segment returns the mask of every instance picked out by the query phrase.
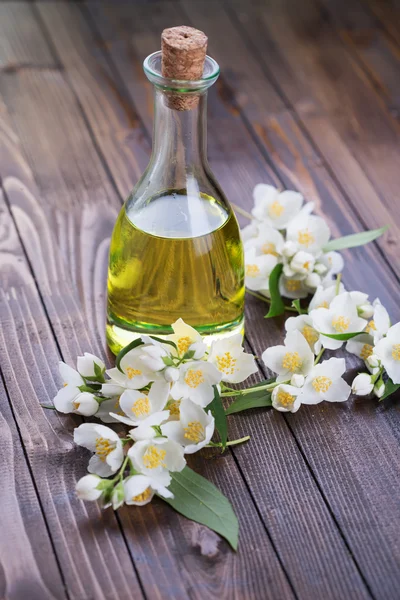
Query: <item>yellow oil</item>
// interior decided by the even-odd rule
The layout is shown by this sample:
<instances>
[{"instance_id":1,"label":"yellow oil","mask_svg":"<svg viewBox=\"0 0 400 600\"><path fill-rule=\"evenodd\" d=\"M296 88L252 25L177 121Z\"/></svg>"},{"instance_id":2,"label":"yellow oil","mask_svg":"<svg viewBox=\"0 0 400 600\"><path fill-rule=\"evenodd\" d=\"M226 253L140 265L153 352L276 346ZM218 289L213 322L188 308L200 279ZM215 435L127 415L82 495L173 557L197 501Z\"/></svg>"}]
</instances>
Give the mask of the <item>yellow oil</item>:
<instances>
[{"instance_id":1,"label":"yellow oil","mask_svg":"<svg viewBox=\"0 0 400 600\"><path fill-rule=\"evenodd\" d=\"M108 282L108 304L107 341L114 354L141 333L164 335L172 332L170 324L180 318L197 329L204 336L218 336L243 330L244 293L244 260L238 225L234 214L226 209L214 199L204 194L189 196L181 192L169 192L146 203L139 211L135 206L122 209L115 226L111 242Z\"/></svg>"}]
</instances>

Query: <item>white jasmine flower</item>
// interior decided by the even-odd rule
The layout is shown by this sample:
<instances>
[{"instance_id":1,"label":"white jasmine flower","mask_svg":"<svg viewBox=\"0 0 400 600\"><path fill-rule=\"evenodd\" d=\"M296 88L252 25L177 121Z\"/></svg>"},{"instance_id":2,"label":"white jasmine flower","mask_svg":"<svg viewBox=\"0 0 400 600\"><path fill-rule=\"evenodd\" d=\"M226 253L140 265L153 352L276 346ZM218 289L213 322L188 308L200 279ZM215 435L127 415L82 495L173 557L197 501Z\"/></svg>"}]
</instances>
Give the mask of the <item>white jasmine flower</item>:
<instances>
[{"instance_id":1,"label":"white jasmine flower","mask_svg":"<svg viewBox=\"0 0 400 600\"><path fill-rule=\"evenodd\" d=\"M317 404L323 401L334 402L342 402L347 400L350 394L351 388L342 378L346 370L345 360L342 358L331 358L316 365L312 369L306 378L300 398L301 404Z\"/></svg>"},{"instance_id":2,"label":"white jasmine flower","mask_svg":"<svg viewBox=\"0 0 400 600\"><path fill-rule=\"evenodd\" d=\"M285 323L285 328L287 332L298 330L304 337L308 343L311 349L314 354L318 354L321 349L321 345L320 336L317 330L313 326L313 321L310 315L300 315L299 316L293 317L288 318Z\"/></svg>"},{"instance_id":3,"label":"white jasmine flower","mask_svg":"<svg viewBox=\"0 0 400 600\"><path fill-rule=\"evenodd\" d=\"M305 276L309 275L314 270L315 259L313 255L307 252L301 250L294 255L290 262L290 267L294 273Z\"/></svg>"},{"instance_id":4,"label":"white jasmine flower","mask_svg":"<svg viewBox=\"0 0 400 600\"><path fill-rule=\"evenodd\" d=\"M254 217L260 221L266 222L271 226L279 230L286 228L288 224L299 212L303 203L303 196L299 193L292 191L279 192L276 188L270 185L263 184L259 184L254 187L253 195L255 204L252 213Z\"/></svg>"},{"instance_id":5,"label":"white jasmine flower","mask_svg":"<svg viewBox=\"0 0 400 600\"><path fill-rule=\"evenodd\" d=\"M284 297L292 299L297 299L306 298L309 293L304 281L300 280L295 274L293 277L289 277L282 275L279 280L279 286L280 294Z\"/></svg>"},{"instance_id":6,"label":"white jasmine flower","mask_svg":"<svg viewBox=\"0 0 400 600\"><path fill-rule=\"evenodd\" d=\"M295 374L291 377L290 384L290 385L295 387L300 388L304 385L305 379L305 378L303 375L299 374Z\"/></svg>"},{"instance_id":7,"label":"white jasmine flower","mask_svg":"<svg viewBox=\"0 0 400 600\"><path fill-rule=\"evenodd\" d=\"M354 378L352 385L352 391L354 394L359 396L368 395L373 391L374 385L374 381L371 375L367 373L361 373Z\"/></svg>"},{"instance_id":8,"label":"white jasmine flower","mask_svg":"<svg viewBox=\"0 0 400 600\"><path fill-rule=\"evenodd\" d=\"M311 371L314 361L314 355L308 343L302 334L297 330L293 330L288 333L284 341L284 345L267 348L262 355L262 360L267 367L278 374L276 380L278 383L290 380L293 374L301 374L305 376Z\"/></svg>"},{"instance_id":9,"label":"white jasmine flower","mask_svg":"<svg viewBox=\"0 0 400 600\"><path fill-rule=\"evenodd\" d=\"M243 244L245 244L249 241L258 236L260 224L255 221L251 221L248 225L241 229L241 236Z\"/></svg>"},{"instance_id":10,"label":"white jasmine flower","mask_svg":"<svg viewBox=\"0 0 400 600\"><path fill-rule=\"evenodd\" d=\"M57 409L63 412L73 412L87 417L95 415L98 411L99 407L99 403L95 398L94 394L87 392L82 392L75 397L72 403L73 410L61 410L61 408ZM67 408L66 404L64 408Z\"/></svg>"},{"instance_id":11,"label":"white jasmine flower","mask_svg":"<svg viewBox=\"0 0 400 600\"><path fill-rule=\"evenodd\" d=\"M122 443L117 433L108 427L100 424L88 423L84 423L74 430L74 439L75 443L86 448L95 453L89 462L88 471L103 477L107 477L116 472L121 466L124 457Z\"/></svg>"},{"instance_id":12,"label":"white jasmine flower","mask_svg":"<svg viewBox=\"0 0 400 600\"><path fill-rule=\"evenodd\" d=\"M199 333L192 327L186 324L181 318L171 325L174 333L168 336L168 339L172 341L177 345L178 355L181 359L188 351L194 351L199 358L202 358L207 349L207 347ZM195 347L192 346L196 343Z\"/></svg>"},{"instance_id":13,"label":"white jasmine flower","mask_svg":"<svg viewBox=\"0 0 400 600\"><path fill-rule=\"evenodd\" d=\"M213 341L208 359L222 374L222 381L233 383L238 383L242 382L252 374L256 373L258 369L253 355L245 353L242 344L242 336L240 333L224 339Z\"/></svg>"},{"instance_id":14,"label":"white jasmine flower","mask_svg":"<svg viewBox=\"0 0 400 600\"><path fill-rule=\"evenodd\" d=\"M314 328L321 333L320 337L323 347L330 349L338 349L343 345L343 341L330 338L323 334L346 334L363 331L367 325L367 321L358 316L357 308L348 292L344 292L333 299L328 309L320 308L314 310L310 312Z\"/></svg>"},{"instance_id":15,"label":"white jasmine flower","mask_svg":"<svg viewBox=\"0 0 400 600\"><path fill-rule=\"evenodd\" d=\"M270 254L257 255L254 246L245 252L245 284L247 288L253 291L264 291L268 292L269 288L269 277L273 269L278 263L277 257Z\"/></svg>"},{"instance_id":16,"label":"white jasmine flower","mask_svg":"<svg viewBox=\"0 0 400 600\"><path fill-rule=\"evenodd\" d=\"M265 224L259 226L259 232L256 238L252 238L245 243L245 251L249 250L252 247L254 247L257 255L271 255L278 258L280 256L284 243L284 239L281 233L277 230Z\"/></svg>"},{"instance_id":17,"label":"white jasmine flower","mask_svg":"<svg viewBox=\"0 0 400 600\"><path fill-rule=\"evenodd\" d=\"M99 484L102 482L102 479L96 475L90 474L84 476L77 482L76 487L77 496L80 500L89 501L95 501L99 499L103 493L103 489L98 489Z\"/></svg>"},{"instance_id":18,"label":"white jasmine flower","mask_svg":"<svg viewBox=\"0 0 400 600\"><path fill-rule=\"evenodd\" d=\"M166 405L169 395L170 387L169 383L162 381L157 381L152 384L149 393L136 390L126 390L119 399L119 404L124 416L111 412L111 416L125 424L132 426L137 426L151 415L162 411Z\"/></svg>"},{"instance_id":19,"label":"white jasmine flower","mask_svg":"<svg viewBox=\"0 0 400 600\"><path fill-rule=\"evenodd\" d=\"M208 413L189 399L184 399L180 405L180 417L179 421L171 421L161 426L162 434L184 447L184 454L191 454L196 452L208 444L213 435L215 425L214 418L209 410Z\"/></svg>"},{"instance_id":20,"label":"white jasmine flower","mask_svg":"<svg viewBox=\"0 0 400 600\"><path fill-rule=\"evenodd\" d=\"M171 481L170 471L177 472L182 471L186 464L182 446L175 441L164 438L156 438L149 440L137 441L128 451L128 455L132 462L134 469L140 473L148 476L159 485L167 487Z\"/></svg>"},{"instance_id":21,"label":"white jasmine flower","mask_svg":"<svg viewBox=\"0 0 400 600\"><path fill-rule=\"evenodd\" d=\"M373 353L374 349L374 341L372 336L367 333L363 333L347 341L346 348L347 351L357 356L366 362Z\"/></svg>"},{"instance_id":22,"label":"white jasmine flower","mask_svg":"<svg viewBox=\"0 0 400 600\"><path fill-rule=\"evenodd\" d=\"M297 243L300 249L315 256L320 256L322 249L327 243L330 237L330 230L325 220L320 217L313 215L312 215L301 218L294 218L290 223L287 229L287 240L292 241Z\"/></svg>"},{"instance_id":23,"label":"white jasmine flower","mask_svg":"<svg viewBox=\"0 0 400 600\"><path fill-rule=\"evenodd\" d=\"M152 439L158 435L157 429L160 425L168 420L170 416L170 410L165 410L163 411L157 412L151 415L142 421L140 423L136 428L130 430L129 433L130 437L135 441L139 441L148 440Z\"/></svg>"},{"instance_id":24,"label":"white jasmine flower","mask_svg":"<svg viewBox=\"0 0 400 600\"><path fill-rule=\"evenodd\" d=\"M124 480L123 482L125 501L126 505L134 505L143 506L151 501L155 493L156 493L165 498L174 498L173 494L165 486L161 485L150 477L145 475L134 475Z\"/></svg>"},{"instance_id":25,"label":"white jasmine flower","mask_svg":"<svg viewBox=\"0 0 400 600\"><path fill-rule=\"evenodd\" d=\"M318 287L314 295L309 304L309 314L313 310L320 308L324 308L328 309L332 301L336 296L336 283L326 288ZM339 294L341 294L345 291L344 287L342 283L340 283L339 288Z\"/></svg>"},{"instance_id":26,"label":"white jasmine flower","mask_svg":"<svg viewBox=\"0 0 400 600\"><path fill-rule=\"evenodd\" d=\"M110 413L116 413L120 416L125 416L119 405L119 396L115 396L101 402L97 411L96 416L100 420L105 423L118 423L118 420L112 417ZM122 394L124 390L122 387L121 394Z\"/></svg>"},{"instance_id":27,"label":"white jasmine flower","mask_svg":"<svg viewBox=\"0 0 400 600\"><path fill-rule=\"evenodd\" d=\"M106 383L102 384L101 388L101 392L103 396L110 398L118 397L125 391L125 387L116 383L115 383L108 381Z\"/></svg>"},{"instance_id":28,"label":"white jasmine flower","mask_svg":"<svg viewBox=\"0 0 400 600\"><path fill-rule=\"evenodd\" d=\"M316 262L315 266L314 267L314 272L321 276L326 274L328 272L328 268L323 264L320 262Z\"/></svg>"},{"instance_id":29,"label":"white jasmine flower","mask_svg":"<svg viewBox=\"0 0 400 600\"><path fill-rule=\"evenodd\" d=\"M384 383L381 378L375 385L373 391L376 397L380 399L382 398L385 392L385 383Z\"/></svg>"},{"instance_id":30,"label":"white jasmine flower","mask_svg":"<svg viewBox=\"0 0 400 600\"><path fill-rule=\"evenodd\" d=\"M359 316L363 318L368 320L372 318L374 314L374 308L372 304L368 303L364 304L361 304L361 305L357 307Z\"/></svg>"},{"instance_id":31,"label":"white jasmine flower","mask_svg":"<svg viewBox=\"0 0 400 600\"><path fill-rule=\"evenodd\" d=\"M80 374L81 375L86 378L94 378L98 376L95 370L95 365L97 365L99 373L104 374L105 369L105 365L103 361L95 355L85 352L83 356L78 356L77 361L77 369Z\"/></svg>"},{"instance_id":32,"label":"white jasmine flower","mask_svg":"<svg viewBox=\"0 0 400 600\"><path fill-rule=\"evenodd\" d=\"M307 276L305 280L305 285L312 290L315 290L320 284L321 286L321 278L317 273L313 272L308 275Z\"/></svg>"},{"instance_id":33,"label":"white jasmine flower","mask_svg":"<svg viewBox=\"0 0 400 600\"><path fill-rule=\"evenodd\" d=\"M213 386L221 381L222 374L213 364L203 361L191 361L180 366L180 375L179 380L174 383L170 392L173 399L178 400L185 398L189 398L198 405L205 407L213 400L214 394Z\"/></svg>"},{"instance_id":34,"label":"white jasmine flower","mask_svg":"<svg viewBox=\"0 0 400 600\"><path fill-rule=\"evenodd\" d=\"M86 384L79 373L68 365L61 361L59 363L59 370L63 383L63 387L58 392L53 401L56 409L61 412L68 413L74 411L73 402L75 399L81 392L79 388Z\"/></svg>"},{"instance_id":35,"label":"white jasmine flower","mask_svg":"<svg viewBox=\"0 0 400 600\"><path fill-rule=\"evenodd\" d=\"M387 335L376 344L374 352L380 360L391 380L396 384L400 383L400 323L397 323L388 330Z\"/></svg>"},{"instance_id":36,"label":"white jasmine flower","mask_svg":"<svg viewBox=\"0 0 400 600\"><path fill-rule=\"evenodd\" d=\"M102 385L102 392L107 395L118 388L109 388L110 384L119 386L126 389L140 389L162 376L155 372L145 364L143 350L144 346L139 346L125 354L121 360L120 365L122 372L116 367L106 371L107 375L111 378L111 382Z\"/></svg>"},{"instance_id":37,"label":"white jasmine flower","mask_svg":"<svg viewBox=\"0 0 400 600\"><path fill-rule=\"evenodd\" d=\"M163 370L165 366L163 359L169 355L165 348L160 345L156 345L152 344L139 347L141 351L140 354L140 359L143 365L144 365L151 371L155 371L155 372Z\"/></svg>"},{"instance_id":38,"label":"white jasmine flower","mask_svg":"<svg viewBox=\"0 0 400 600\"><path fill-rule=\"evenodd\" d=\"M327 287L331 286L334 280L334 276L343 271L344 265L344 261L342 255L338 252L332 251L327 253L323 253L318 259L319 269L324 266L326 270L325 273L319 273L324 275L322 283L323 287Z\"/></svg>"},{"instance_id":39,"label":"white jasmine flower","mask_svg":"<svg viewBox=\"0 0 400 600\"><path fill-rule=\"evenodd\" d=\"M367 331L373 336L375 344L384 337L387 333L389 329L391 324L389 315L385 307L381 303L379 299L376 299L373 303L374 311L373 320L369 321L367 327Z\"/></svg>"},{"instance_id":40,"label":"white jasmine flower","mask_svg":"<svg viewBox=\"0 0 400 600\"><path fill-rule=\"evenodd\" d=\"M164 377L166 381L171 383L177 381L179 378L179 369L175 367L167 367L164 372Z\"/></svg>"},{"instance_id":41,"label":"white jasmine flower","mask_svg":"<svg viewBox=\"0 0 400 600\"><path fill-rule=\"evenodd\" d=\"M299 399L299 395L301 392L300 388L285 384L281 384L274 388L271 395L273 408L281 412L290 412L295 413L300 407L301 403Z\"/></svg>"},{"instance_id":42,"label":"white jasmine flower","mask_svg":"<svg viewBox=\"0 0 400 600\"><path fill-rule=\"evenodd\" d=\"M379 358L376 354L371 354L365 361L367 365L370 369L373 369L380 368L381 364L381 362Z\"/></svg>"},{"instance_id":43,"label":"white jasmine flower","mask_svg":"<svg viewBox=\"0 0 400 600\"><path fill-rule=\"evenodd\" d=\"M360 306L364 305L369 302L368 301L368 294L365 293L360 291L350 291L352 292L348 292L352 300L357 307L358 311L360 307Z\"/></svg>"},{"instance_id":44,"label":"white jasmine flower","mask_svg":"<svg viewBox=\"0 0 400 600\"><path fill-rule=\"evenodd\" d=\"M283 246L281 252L282 255L286 258L290 258L292 257L298 252L299 248L298 244L294 242L290 241L286 241Z\"/></svg>"}]
</instances>

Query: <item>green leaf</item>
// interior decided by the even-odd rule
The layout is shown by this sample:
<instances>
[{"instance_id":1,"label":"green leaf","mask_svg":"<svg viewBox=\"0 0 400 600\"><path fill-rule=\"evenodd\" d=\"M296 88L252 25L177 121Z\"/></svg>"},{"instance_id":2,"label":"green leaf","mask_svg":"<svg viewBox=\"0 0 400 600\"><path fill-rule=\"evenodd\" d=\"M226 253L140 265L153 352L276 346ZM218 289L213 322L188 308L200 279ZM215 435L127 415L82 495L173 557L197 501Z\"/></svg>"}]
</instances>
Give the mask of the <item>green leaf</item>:
<instances>
[{"instance_id":1,"label":"green leaf","mask_svg":"<svg viewBox=\"0 0 400 600\"><path fill-rule=\"evenodd\" d=\"M211 403L207 406L205 410L210 410L215 420L215 427L219 434L221 439L222 448L226 448L227 436L227 423L225 411L222 402L218 389L216 385L214 385L214 397Z\"/></svg>"},{"instance_id":2,"label":"green leaf","mask_svg":"<svg viewBox=\"0 0 400 600\"><path fill-rule=\"evenodd\" d=\"M144 345L144 342L139 338L137 338L130 343L121 350L118 354L116 358L116 365L118 369L122 372L122 370L120 366L120 363L122 359L128 352L137 347L141 345Z\"/></svg>"},{"instance_id":3,"label":"green leaf","mask_svg":"<svg viewBox=\"0 0 400 600\"><path fill-rule=\"evenodd\" d=\"M292 307L296 309L299 315L306 314L307 314L307 311L303 309L302 308L300 304L300 299L294 299L292 303Z\"/></svg>"},{"instance_id":4,"label":"green leaf","mask_svg":"<svg viewBox=\"0 0 400 600\"><path fill-rule=\"evenodd\" d=\"M213 484L186 466L183 471L176 473L171 472L172 482L169 488L174 495L174 499L162 499L178 512L188 518L198 523L205 525L226 539L234 550L237 550L238 540L238 533L239 527L237 518L229 501Z\"/></svg>"},{"instance_id":5,"label":"green leaf","mask_svg":"<svg viewBox=\"0 0 400 600\"><path fill-rule=\"evenodd\" d=\"M229 415L243 411L253 408L268 407L272 405L271 394L268 390L254 390L256 391L238 396L226 410L224 414Z\"/></svg>"},{"instance_id":6,"label":"green leaf","mask_svg":"<svg viewBox=\"0 0 400 600\"><path fill-rule=\"evenodd\" d=\"M270 275L269 279L270 305L269 311L265 317L266 318L270 318L278 316L285 312L285 305L282 299L279 289L279 282L283 269L283 264L277 264L274 268Z\"/></svg>"},{"instance_id":7,"label":"green leaf","mask_svg":"<svg viewBox=\"0 0 400 600\"><path fill-rule=\"evenodd\" d=\"M385 392L380 401L382 401L393 394L398 390L400 389L400 384L394 384L392 380L388 379L385 385Z\"/></svg>"},{"instance_id":8,"label":"green leaf","mask_svg":"<svg viewBox=\"0 0 400 600\"><path fill-rule=\"evenodd\" d=\"M160 343L170 345L174 347L177 351L177 347L176 345L173 341L156 337L157 336L148 336L152 339Z\"/></svg>"},{"instance_id":9,"label":"green leaf","mask_svg":"<svg viewBox=\"0 0 400 600\"><path fill-rule=\"evenodd\" d=\"M186 352L183 357L183 360L191 360L194 356L196 352L194 350L190 350Z\"/></svg>"},{"instance_id":10,"label":"green leaf","mask_svg":"<svg viewBox=\"0 0 400 600\"><path fill-rule=\"evenodd\" d=\"M355 234L349 235L336 239L332 240L322 249L326 252L337 250L341 250L345 249L364 245L373 241L382 235L388 228L388 226L384 226L384 227Z\"/></svg>"},{"instance_id":11,"label":"green leaf","mask_svg":"<svg viewBox=\"0 0 400 600\"><path fill-rule=\"evenodd\" d=\"M341 333L339 334L330 334L319 332L318 331L319 334L332 339L340 341L346 341L364 333L366 332Z\"/></svg>"}]
</instances>

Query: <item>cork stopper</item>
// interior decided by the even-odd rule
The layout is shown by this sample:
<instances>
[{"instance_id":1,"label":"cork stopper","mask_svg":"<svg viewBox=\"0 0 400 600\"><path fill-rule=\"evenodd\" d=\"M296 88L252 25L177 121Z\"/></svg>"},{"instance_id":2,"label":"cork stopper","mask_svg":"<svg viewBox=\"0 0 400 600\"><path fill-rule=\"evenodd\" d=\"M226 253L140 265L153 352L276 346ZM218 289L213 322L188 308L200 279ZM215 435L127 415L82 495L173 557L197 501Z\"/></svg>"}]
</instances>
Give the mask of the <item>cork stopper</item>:
<instances>
[{"instance_id":1,"label":"cork stopper","mask_svg":"<svg viewBox=\"0 0 400 600\"><path fill-rule=\"evenodd\" d=\"M191 27L185 26L179 26L166 29L162 32L161 39L162 61L162 75L167 78L173 79L194 81L202 78L207 47L208 38L203 32ZM168 99L169 107L178 110L190 110L196 107L198 103L198 95L188 94L169 94Z\"/></svg>"}]
</instances>

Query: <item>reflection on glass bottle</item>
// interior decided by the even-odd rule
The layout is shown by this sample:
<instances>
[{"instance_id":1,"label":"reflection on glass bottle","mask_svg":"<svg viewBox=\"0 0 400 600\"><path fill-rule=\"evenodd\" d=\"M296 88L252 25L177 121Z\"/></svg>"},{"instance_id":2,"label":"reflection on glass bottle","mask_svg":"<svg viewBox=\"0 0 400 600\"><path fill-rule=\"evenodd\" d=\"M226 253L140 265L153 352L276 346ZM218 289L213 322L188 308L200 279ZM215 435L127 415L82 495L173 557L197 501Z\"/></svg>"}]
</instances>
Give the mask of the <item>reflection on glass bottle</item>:
<instances>
[{"instance_id":1,"label":"reflection on glass bottle","mask_svg":"<svg viewBox=\"0 0 400 600\"><path fill-rule=\"evenodd\" d=\"M169 325L180 317L210 339L243 330L244 290L244 259L238 224L230 206L209 168L206 156L206 99L208 87L216 81L219 71L218 65L207 56L202 80L181 83L161 77L161 52L148 56L144 64L145 74L155 86L155 113L152 155L147 169L127 200L117 220L111 241L108 286L108 307L107 340L112 351L116 352L140 334L145 333L161 336L172 332ZM176 110L171 99L179 94L180 99L186 94L198 97L189 110Z\"/></svg>"}]
</instances>

